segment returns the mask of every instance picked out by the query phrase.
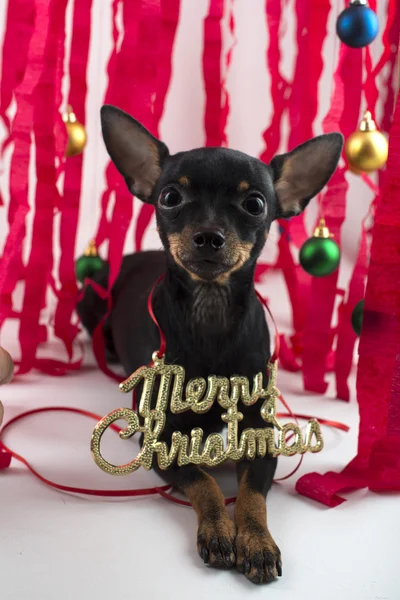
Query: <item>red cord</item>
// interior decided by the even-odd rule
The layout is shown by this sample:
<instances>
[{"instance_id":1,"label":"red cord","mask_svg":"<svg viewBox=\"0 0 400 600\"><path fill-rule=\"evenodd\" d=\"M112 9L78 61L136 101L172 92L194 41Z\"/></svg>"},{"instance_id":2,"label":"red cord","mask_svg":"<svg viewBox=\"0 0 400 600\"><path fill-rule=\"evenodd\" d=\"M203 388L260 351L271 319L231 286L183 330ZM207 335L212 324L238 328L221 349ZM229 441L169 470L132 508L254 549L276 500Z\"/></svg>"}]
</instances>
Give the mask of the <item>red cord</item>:
<instances>
[{"instance_id":1,"label":"red cord","mask_svg":"<svg viewBox=\"0 0 400 600\"><path fill-rule=\"evenodd\" d=\"M0 450L24 464L34 476L44 483L60 491L91 496L118 497L132 497L157 494L170 501L183 506L192 506L189 502L179 499L168 493L172 489L171 485L160 486L130 490L96 490L88 488L80 488L58 484L44 477L22 456L13 451L0 439ZM60 411L83 415L99 421L102 417L87 410L68 407L47 407L29 410L14 417L3 426L1 433L17 422L25 418L39 413ZM162 275L155 283L149 295L148 302L148 311L159 332L160 338L160 345L157 355L161 358L165 355L166 347L166 338L154 314L152 303L154 290L164 276ZM271 362L275 362L279 357L280 339L277 327L266 301L257 291L258 298L269 314L275 328L275 349L271 358ZM298 419L309 420L314 417L308 415L294 414L281 395L280 399L288 413L278 413L278 417L291 416L298 424ZM350 428L342 423L325 419L318 419L319 423L347 432ZM299 468L304 458L301 454L298 464L289 474L273 481L282 481L292 476ZM236 497L225 498L225 505L235 502ZM121 430L117 425L111 425L112 429L117 432ZM133 407L136 408L136 399L134 393L133 400ZM4 466L8 466L8 461L3 461Z\"/></svg>"},{"instance_id":2,"label":"red cord","mask_svg":"<svg viewBox=\"0 0 400 600\"><path fill-rule=\"evenodd\" d=\"M52 487L61 491L92 496L125 497L140 496L160 493L158 490L166 491L172 487L168 485L158 488L146 488L131 490L96 490L88 488L79 488L55 483L42 476L25 458L13 451L0 439L0 449L9 454L14 458L24 464L34 476L44 483ZM13 418L4 425L1 433L17 422L27 417L44 412L53 412L60 411L83 415L99 421L102 417L94 413L85 410L68 407L46 407L44 408L33 409L20 414ZM111 425L112 430L119 432L120 428L115 425Z\"/></svg>"},{"instance_id":3,"label":"red cord","mask_svg":"<svg viewBox=\"0 0 400 600\"><path fill-rule=\"evenodd\" d=\"M270 362L273 363L278 360L279 355L280 351L280 337L276 323L274 319L271 311L266 301L256 289L256 294L260 302L264 307L267 311L272 321L274 327L275 333L275 348L273 353L270 359Z\"/></svg>"},{"instance_id":4,"label":"red cord","mask_svg":"<svg viewBox=\"0 0 400 600\"><path fill-rule=\"evenodd\" d=\"M161 275L157 280L153 286L150 292L148 299L147 305L150 316L153 321L157 327L159 333L160 339L160 346L157 354L159 358L164 357L166 349L166 339L161 327L154 313L153 308L153 296L155 289L159 283L163 280L164 276L165 275Z\"/></svg>"}]
</instances>

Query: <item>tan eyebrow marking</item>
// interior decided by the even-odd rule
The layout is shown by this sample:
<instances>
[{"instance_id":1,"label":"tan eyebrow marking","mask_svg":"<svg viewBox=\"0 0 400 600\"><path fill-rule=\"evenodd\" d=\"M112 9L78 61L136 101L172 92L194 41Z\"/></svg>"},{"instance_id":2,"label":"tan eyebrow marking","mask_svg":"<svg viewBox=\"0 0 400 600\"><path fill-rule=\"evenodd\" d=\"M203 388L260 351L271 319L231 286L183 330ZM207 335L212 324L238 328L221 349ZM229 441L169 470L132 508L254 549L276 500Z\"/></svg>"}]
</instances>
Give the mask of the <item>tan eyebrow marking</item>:
<instances>
[{"instance_id":1,"label":"tan eyebrow marking","mask_svg":"<svg viewBox=\"0 0 400 600\"><path fill-rule=\"evenodd\" d=\"M240 182L238 186L238 191L240 192L247 191L249 188L250 187L248 182L244 180Z\"/></svg>"},{"instance_id":2,"label":"tan eyebrow marking","mask_svg":"<svg viewBox=\"0 0 400 600\"><path fill-rule=\"evenodd\" d=\"M181 176L178 180L179 183L184 187L189 187L190 183L189 178L186 176Z\"/></svg>"}]
</instances>

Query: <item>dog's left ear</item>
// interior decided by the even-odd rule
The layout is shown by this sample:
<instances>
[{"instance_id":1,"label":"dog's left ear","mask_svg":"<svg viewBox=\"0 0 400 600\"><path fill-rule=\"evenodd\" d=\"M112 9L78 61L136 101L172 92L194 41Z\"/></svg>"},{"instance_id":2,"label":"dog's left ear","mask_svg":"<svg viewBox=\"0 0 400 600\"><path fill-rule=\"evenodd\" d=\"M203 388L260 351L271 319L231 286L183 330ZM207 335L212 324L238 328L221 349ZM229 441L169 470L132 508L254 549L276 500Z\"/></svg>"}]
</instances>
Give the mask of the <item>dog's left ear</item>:
<instances>
[{"instance_id":1,"label":"dog's left ear","mask_svg":"<svg viewBox=\"0 0 400 600\"><path fill-rule=\"evenodd\" d=\"M130 192L145 202L151 202L151 196L155 185L161 174L165 159L169 154L167 146L153 136L147 129L125 112L111 105L104 105L101 109L101 122L103 138L108 152L117 169L123 176Z\"/></svg>"},{"instance_id":2,"label":"dog's left ear","mask_svg":"<svg viewBox=\"0 0 400 600\"><path fill-rule=\"evenodd\" d=\"M271 162L270 166L273 170L274 184L279 205L276 218L287 218L299 214L304 210L311 199L322 190L333 174L340 159L343 143L343 136L339 133L332 133L319 136L299 146L289 153L276 156Z\"/></svg>"}]
</instances>

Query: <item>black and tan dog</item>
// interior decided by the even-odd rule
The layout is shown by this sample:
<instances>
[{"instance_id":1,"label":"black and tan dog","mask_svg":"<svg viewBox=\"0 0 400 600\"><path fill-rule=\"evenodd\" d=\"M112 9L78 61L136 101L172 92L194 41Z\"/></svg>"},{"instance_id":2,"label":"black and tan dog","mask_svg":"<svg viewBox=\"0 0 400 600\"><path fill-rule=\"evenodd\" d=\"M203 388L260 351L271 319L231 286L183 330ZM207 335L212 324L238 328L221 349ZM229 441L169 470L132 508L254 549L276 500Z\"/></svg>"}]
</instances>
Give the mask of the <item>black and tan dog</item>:
<instances>
[{"instance_id":1,"label":"black and tan dog","mask_svg":"<svg viewBox=\"0 0 400 600\"><path fill-rule=\"evenodd\" d=\"M326 184L336 168L342 149L342 136L336 133L320 136L300 146L290 153L275 157L269 166L243 153L223 148L203 148L170 155L167 147L127 114L112 106L103 106L101 113L103 137L109 154L133 195L155 207L158 229L165 252L142 252L124 258L120 274L113 289L113 310L104 328L108 357L119 361L128 375L151 360L152 352L159 347L159 336L147 310L148 293L156 280L163 272L166 276L154 292L154 312L167 338L166 361L185 367L187 380L196 377L243 375L251 380L256 373L265 371L270 352L270 340L263 310L254 290L254 273L257 259L264 245L272 220L297 215ZM235 523L228 517L223 495L213 477L195 465L173 468L159 473L187 496L198 515L197 547L202 560L213 567L227 569L235 566L255 583L269 582L282 573L280 552L268 529L266 514L266 497L274 476L277 458L267 457L237 463L238 493L235 509ZM202 427L206 436L221 429L221 408L216 402L204 416L189 411L178 415L169 412L162 439L169 444L172 432L177 430L189 434L194 427ZM91 334L105 312L105 305L89 287L79 309L83 324ZM240 407L245 416L239 424L239 434L246 427L265 427L257 405ZM94 278L103 286L107 286L108 268Z\"/></svg>"}]
</instances>

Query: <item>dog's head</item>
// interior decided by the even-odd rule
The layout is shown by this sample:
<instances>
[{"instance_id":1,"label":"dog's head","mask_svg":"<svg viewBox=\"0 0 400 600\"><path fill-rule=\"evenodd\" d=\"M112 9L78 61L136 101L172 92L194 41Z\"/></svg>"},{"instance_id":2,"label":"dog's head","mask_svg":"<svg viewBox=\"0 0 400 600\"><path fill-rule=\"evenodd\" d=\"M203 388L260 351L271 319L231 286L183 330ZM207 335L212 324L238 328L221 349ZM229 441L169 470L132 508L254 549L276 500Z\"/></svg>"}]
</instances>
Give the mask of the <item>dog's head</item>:
<instances>
[{"instance_id":1,"label":"dog's head","mask_svg":"<svg viewBox=\"0 0 400 600\"><path fill-rule=\"evenodd\" d=\"M310 201L326 184L335 170L340 157L343 141L341 134L335 133L319 136L296 148L292 152L275 157L269 165L240 152L224 148L202 148L170 155L167 146L155 138L140 124L126 113L112 106L104 106L101 111L102 131L107 150L112 160L124 178L131 193L155 207L159 234L166 250L178 268L185 270L192 279L226 283L232 274L254 265L264 245L272 221L277 218L287 218L301 213Z\"/></svg>"}]
</instances>

